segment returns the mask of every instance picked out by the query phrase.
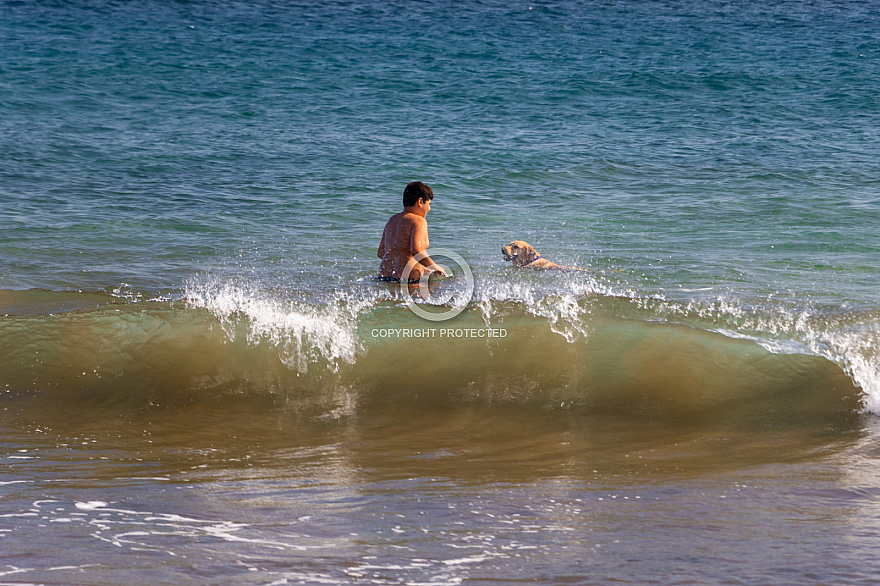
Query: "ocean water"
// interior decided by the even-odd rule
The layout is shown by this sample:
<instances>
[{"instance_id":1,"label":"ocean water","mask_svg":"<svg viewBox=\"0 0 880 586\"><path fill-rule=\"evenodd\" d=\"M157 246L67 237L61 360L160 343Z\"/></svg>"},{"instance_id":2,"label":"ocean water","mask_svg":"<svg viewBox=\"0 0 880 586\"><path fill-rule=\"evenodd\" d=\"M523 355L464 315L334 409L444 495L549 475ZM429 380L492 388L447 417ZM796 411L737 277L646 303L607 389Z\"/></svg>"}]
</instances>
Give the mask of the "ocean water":
<instances>
[{"instance_id":1,"label":"ocean water","mask_svg":"<svg viewBox=\"0 0 880 586\"><path fill-rule=\"evenodd\" d=\"M19 584L322 584L605 583L862 584L877 580L880 483L880 6L862 1L334 1L0 0L0 582ZM436 197L428 219L432 249L453 274L420 292L376 281L378 244L386 218L400 210L403 187L415 179L432 185ZM500 246L526 239L546 258L584 271L531 271L503 262Z\"/></svg>"}]
</instances>

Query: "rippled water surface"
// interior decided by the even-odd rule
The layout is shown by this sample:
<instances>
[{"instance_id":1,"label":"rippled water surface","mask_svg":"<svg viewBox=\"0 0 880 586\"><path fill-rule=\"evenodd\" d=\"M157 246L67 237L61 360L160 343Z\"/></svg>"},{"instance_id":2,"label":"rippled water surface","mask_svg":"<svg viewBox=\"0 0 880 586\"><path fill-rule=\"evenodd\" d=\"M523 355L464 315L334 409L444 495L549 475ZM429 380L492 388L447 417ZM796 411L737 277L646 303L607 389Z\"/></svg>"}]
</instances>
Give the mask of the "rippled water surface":
<instances>
[{"instance_id":1,"label":"rippled water surface","mask_svg":"<svg viewBox=\"0 0 880 586\"><path fill-rule=\"evenodd\" d=\"M0 1L0 581L7 583L209 583L296 584L624 583L861 584L875 579L880 323L879 10L867 2L422 2ZM412 179L434 187L430 244L462 256L473 273L432 282L426 312L462 311L445 322L419 318L406 303L410 293L374 280L381 229ZM528 241L546 258L583 271L534 272L505 265L499 247L515 239Z\"/></svg>"}]
</instances>

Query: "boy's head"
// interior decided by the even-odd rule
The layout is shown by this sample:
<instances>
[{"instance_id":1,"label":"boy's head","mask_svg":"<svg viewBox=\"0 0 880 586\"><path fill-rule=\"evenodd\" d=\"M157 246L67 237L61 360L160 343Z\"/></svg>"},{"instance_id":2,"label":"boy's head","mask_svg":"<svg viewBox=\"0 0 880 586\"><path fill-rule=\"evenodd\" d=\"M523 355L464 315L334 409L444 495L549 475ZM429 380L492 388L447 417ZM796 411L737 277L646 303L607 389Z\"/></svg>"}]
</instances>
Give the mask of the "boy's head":
<instances>
[{"instance_id":1,"label":"boy's head","mask_svg":"<svg viewBox=\"0 0 880 586\"><path fill-rule=\"evenodd\" d=\"M432 189L424 183L416 181L408 184L404 190L403 199L403 207L410 207L416 205L420 199L424 199L426 202L432 200L434 196Z\"/></svg>"}]
</instances>

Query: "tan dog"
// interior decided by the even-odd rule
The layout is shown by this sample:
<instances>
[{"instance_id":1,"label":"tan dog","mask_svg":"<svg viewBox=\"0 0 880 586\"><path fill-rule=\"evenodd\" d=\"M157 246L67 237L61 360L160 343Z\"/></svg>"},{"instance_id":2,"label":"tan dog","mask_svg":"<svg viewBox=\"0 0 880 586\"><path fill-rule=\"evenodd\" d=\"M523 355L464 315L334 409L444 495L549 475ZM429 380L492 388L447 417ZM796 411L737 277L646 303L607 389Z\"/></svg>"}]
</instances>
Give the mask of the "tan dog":
<instances>
[{"instance_id":1,"label":"tan dog","mask_svg":"<svg viewBox=\"0 0 880 586\"><path fill-rule=\"evenodd\" d=\"M508 245L501 248L502 253L505 261L512 261L514 266L539 269L587 270L578 267L562 266L542 258L540 254L527 242L518 240L512 242Z\"/></svg>"}]
</instances>

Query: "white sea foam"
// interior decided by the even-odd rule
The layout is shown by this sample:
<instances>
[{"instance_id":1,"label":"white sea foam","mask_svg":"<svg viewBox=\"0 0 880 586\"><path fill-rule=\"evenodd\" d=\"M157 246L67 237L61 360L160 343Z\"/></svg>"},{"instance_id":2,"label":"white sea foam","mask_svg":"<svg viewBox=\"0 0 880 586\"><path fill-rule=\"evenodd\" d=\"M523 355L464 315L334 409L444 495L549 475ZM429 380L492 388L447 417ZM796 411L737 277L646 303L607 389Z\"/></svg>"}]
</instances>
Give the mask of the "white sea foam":
<instances>
[{"instance_id":1,"label":"white sea foam","mask_svg":"<svg viewBox=\"0 0 880 586\"><path fill-rule=\"evenodd\" d=\"M595 282L585 283L573 281L554 282L547 284L530 280L513 281L509 280L488 280L479 284L474 295L474 301L481 311L486 326L490 327L499 303L515 303L530 314L547 320L552 331L563 336L569 342L588 337L589 333L588 327L590 308L588 304L582 305L580 301L584 295L598 292L599 288Z\"/></svg>"},{"instance_id":2,"label":"white sea foam","mask_svg":"<svg viewBox=\"0 0 880 586\"><path fill-rule=\"evenodd\" d=\"M863 323L855 326L833 329L829 331L814 333L811 345L815 352L839 364L852 379L865 393L865 409L880 415L880 322L873 323Z\"/></svg>"},{"instance_id":3,"label":"white sea foam","mask_svg":"<svg viewBox=\"0 0 880 586\"><path fill-rule=\"evenodd\" d=\"M77 509L82 510L91 510L100 509L108 506L108 503L101 501L91 501L87 502L76 502L75 505Z\"/></svg>"},{"instance_id":4,"label":"white sea foam","mask_svg":"<svg viewBox=\"0 0 880 586\"><path fill-rule=\"evenodd\" d=\"M286 365L303 373L307 372L310 363L324 359L334 371L344 363L353 363L360 348L356 331L357 315L363 304L340 297L322 306L301 303L279 297L271 292L247 285L226 282L193 284L186 288L185 301L193 307L206 309L219 318L222 326L231 340L236 338L238 326L243 320L247 325L247 342L252 345L269 343L278 349L280 360Z\"/></svg>"},{"instance_id":5,"label":"white sea foam","mask_svg":"<svg viewBox=\"0 0 880 586\"><path fill-rule=\"evenodd\" d=\"M686 319L692 317L704 322L712 322L722 327L708 329L735 338L752 340L773 354L803 354L823 357L839 366L865 394L865 409L880 416L880 316L875 312L832 312L810 306L796 307L785 303L757 305L726 297L709 301L691 301L684 305L667 302L653 304L652 309L668 318ZM644 307L652 305L645 302Z\"/></svg>"}]
</instances>

